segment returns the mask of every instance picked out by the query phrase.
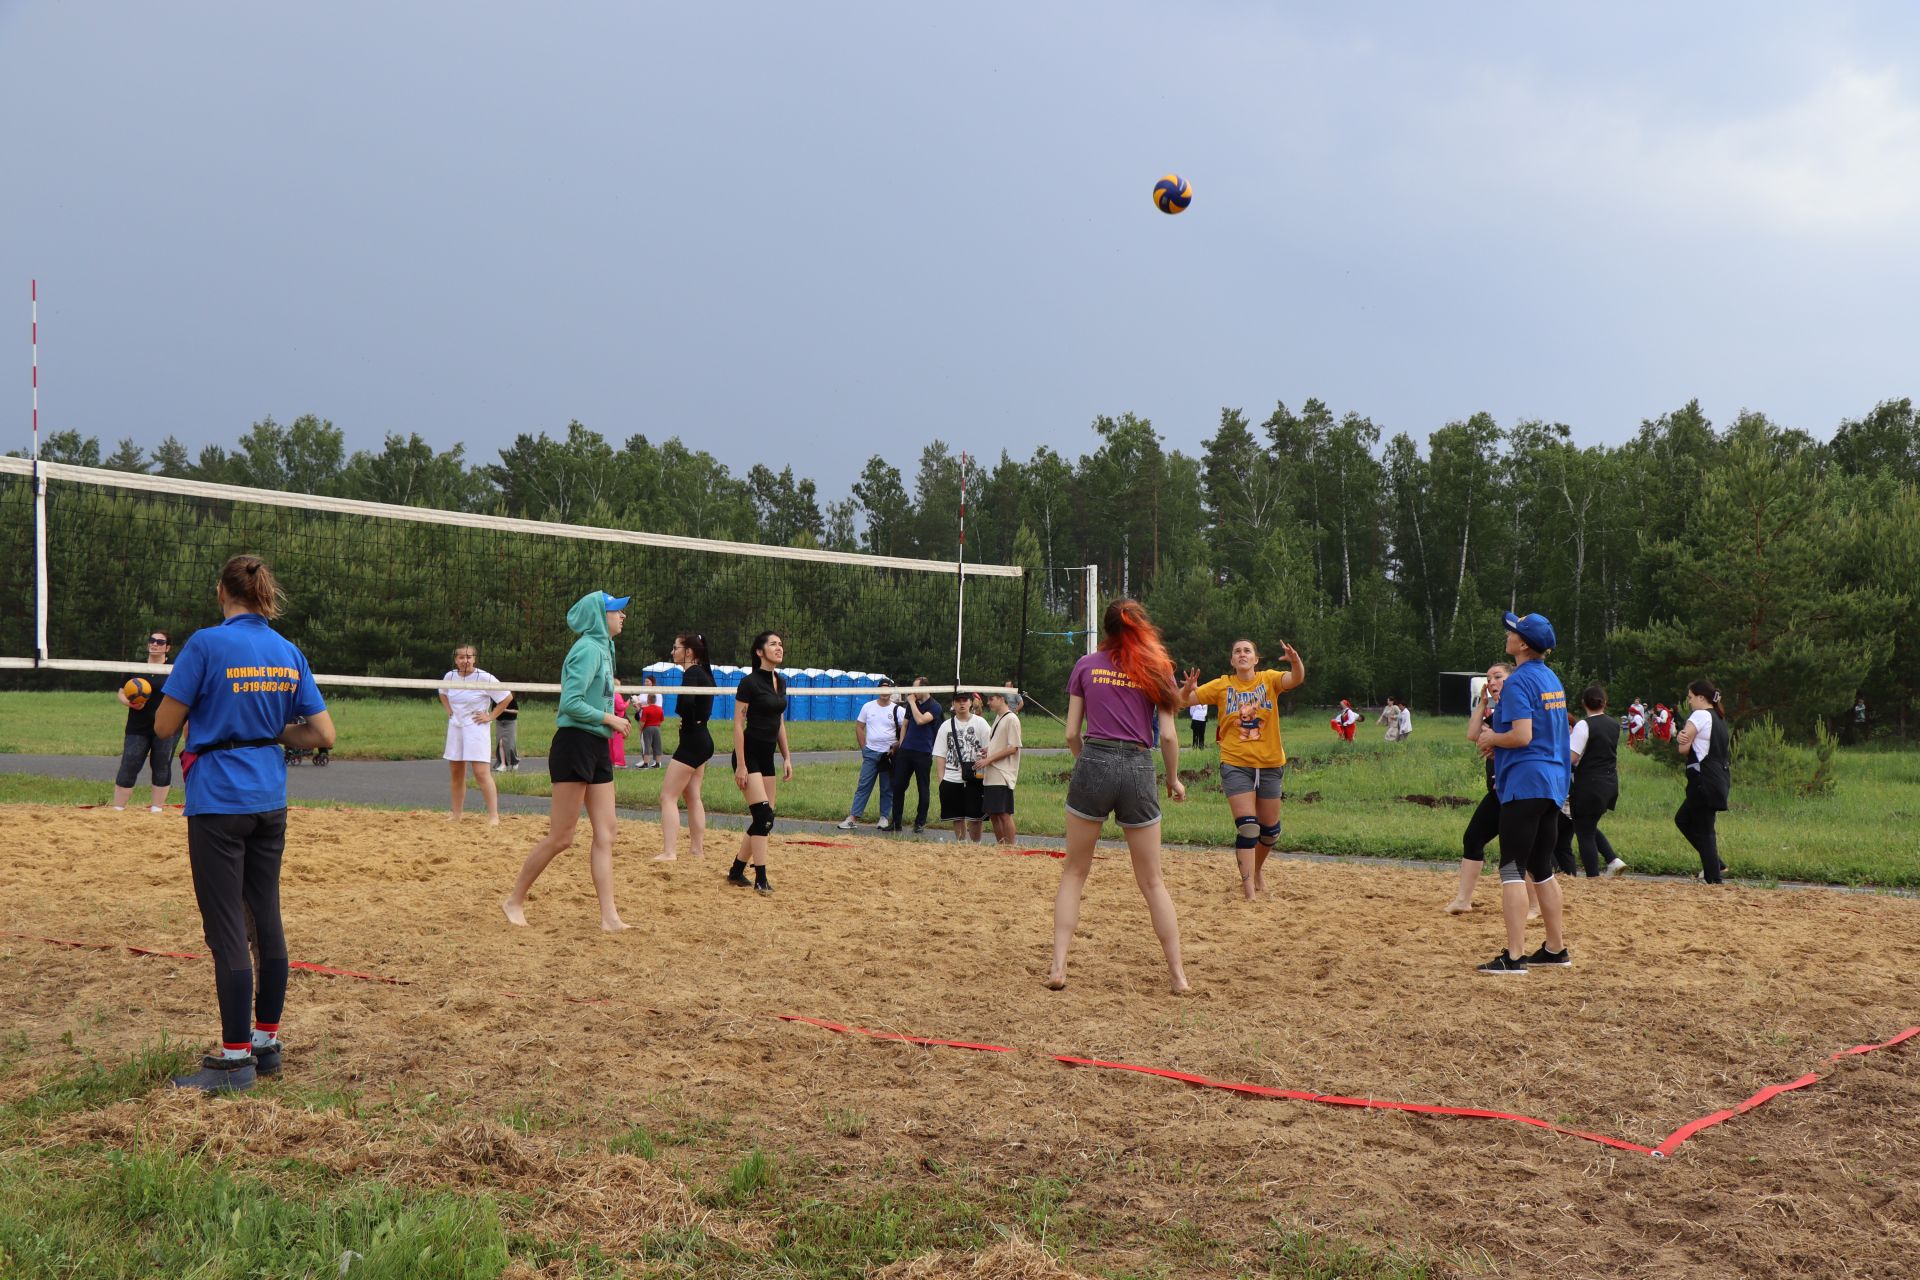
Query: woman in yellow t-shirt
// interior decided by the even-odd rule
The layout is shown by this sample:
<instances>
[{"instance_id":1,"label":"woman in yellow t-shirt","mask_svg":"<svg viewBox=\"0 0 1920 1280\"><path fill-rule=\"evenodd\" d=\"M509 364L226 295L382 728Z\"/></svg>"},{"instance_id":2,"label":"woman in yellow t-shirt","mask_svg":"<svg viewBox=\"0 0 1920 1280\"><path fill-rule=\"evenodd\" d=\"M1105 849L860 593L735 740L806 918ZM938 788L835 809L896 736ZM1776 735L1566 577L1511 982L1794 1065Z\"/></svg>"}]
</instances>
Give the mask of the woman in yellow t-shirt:
<instances>
[{"instance_id":1,"label":"woman in yellow t-shirt","mask_svg":"<svg viewBox=\"0 0 1920 1280\"><path fill-rule=\"evenodd\" d=\"M1286 759L1278 722L1280 695L1304 684L1305 666L1298 652L1289 644L1281 643L1290 671L1259 670L1260 655L1252 639L1238 639L1230 652L1231 673L1201 685L1197 668L1187 672L1181 691L1187 707L1203 704L1217 708L1217 739L1220 750L1220 775L1236 827L1235 847L1245 899L1253 901L1265 893L1263 866L1281 833L1282 788Z\"/></svg>"}]
</instances>

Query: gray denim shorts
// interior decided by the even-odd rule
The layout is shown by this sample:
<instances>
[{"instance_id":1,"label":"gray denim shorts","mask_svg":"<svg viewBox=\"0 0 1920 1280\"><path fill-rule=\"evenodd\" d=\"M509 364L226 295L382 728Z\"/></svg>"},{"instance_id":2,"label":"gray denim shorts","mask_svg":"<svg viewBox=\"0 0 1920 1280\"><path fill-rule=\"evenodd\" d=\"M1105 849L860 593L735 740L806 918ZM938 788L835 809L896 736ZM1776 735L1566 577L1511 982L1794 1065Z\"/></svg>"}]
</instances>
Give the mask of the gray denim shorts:
<instances>
[{"instance_id":1,"label":"gray denim shorts","mask_svg":"<svg viewBox=\"0 0 1920 1280\"><path fill-rule=\"evenodd\" d=\"M172 760L180 734L165 738L139 733L126 733L123 738L123 752L115 780L117 787L130 788L137 784L142 765L150 764L151 785L155 787L169 787L172 781Z\"/></svg>"},{"instance_id":2,"label":"gray denim shorts","mask_svg":"<svg viewBox=\"0 0 1920 1280\"><path fill-rule=\"evenodd\" d=\"M1147 827L1161 822L1161 812L1157 796L1157 777L1151 751L1137 746L1112 744L1099 740L1086 740L1073 769L1065 804L1070 815L1094 821L1103 821L1111 815L1121 828Z\"/></svg>"},{"instance_id":3,"label":"gray denim shorts","mask_svg":"<svg viewBox=\"0 0 1920 1280\"><path fill-rule=\"evenodd\" d=\"M1225 795L1232 796L1251 792L1259 799L1283 799L1283 783L1285 766L1262 768L1253 768L1222 763L1218 768Z\"/></svg>"}]
</instances>

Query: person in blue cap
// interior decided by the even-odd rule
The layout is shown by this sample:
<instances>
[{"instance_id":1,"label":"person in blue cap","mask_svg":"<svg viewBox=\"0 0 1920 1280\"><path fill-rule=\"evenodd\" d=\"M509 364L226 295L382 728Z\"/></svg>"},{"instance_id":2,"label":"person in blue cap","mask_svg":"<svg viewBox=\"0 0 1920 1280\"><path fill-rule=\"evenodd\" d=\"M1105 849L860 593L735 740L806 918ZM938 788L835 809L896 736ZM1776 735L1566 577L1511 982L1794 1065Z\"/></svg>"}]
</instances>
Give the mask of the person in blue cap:
<instances>
[{"instance_id":1,"label":"person in blue cap","mask_svg":"<svg viewBox=\"0 0 1920 1280\"><path fill-rule=\"evenodd\" d=\"M1506 947L1478 969L1488 975L1524 975L1531 966L1570 967L1571 959L1562 932L1562 897L1554 875L1560 812L1572 783L1565 687L1544 661L1557 640L1548 618L1534 612L1522 617L1509 612L1502 617L1507 633L1506 651L1515 661L1514 671L1506 678L1488 728L1479 737L1480 752L1494 761L1499 810L1500 875ZM1534 882L1546 933L1545 944L1531 955L1523 955L1530 880Z\"/></svg>"},{"instance_id":2,"label":"person in blue cap","mask_svg":"<svg viewBox=\"0 0 1920 1280\"><path fill-rule=\"evenodd\" d=\"M291 968L278 891L287 836L286 749L330 749L336 733L305 656L270 625L282 606L282 593L269 567L259 556L243 554L228 559L215 586L224 621L194 632L178 657L153 720L155 737L171 739L190 718L183 765L189 866L213 966L222 1031L221 1052L205 1056L198 1071L172 1079L175 1086L214 1094L251 1089L258 1075L278 1075L282 1058L280 1031Z\"/></svg>"},{"instance_id":3,"label":"person in blue cap","mask_svg":"<svg viewBox=\"0 0 1920 1280\"><path fill-rule=\"evenodd\" d=\"M629 732L630 721L614 712L614 639L622 630L629 598L595 590L580 598L567 612L568 625L578 636L563 664L557 726L547 758L552 790L549 833L527 855L512 890L501 905L510 924L526 926L525 903L529 889L554 858L571 846L583 803L592 828L590 866L604 931L626 930L614 903L612 858L616 820L610 736Z\"/></svg>"}]
</instances>

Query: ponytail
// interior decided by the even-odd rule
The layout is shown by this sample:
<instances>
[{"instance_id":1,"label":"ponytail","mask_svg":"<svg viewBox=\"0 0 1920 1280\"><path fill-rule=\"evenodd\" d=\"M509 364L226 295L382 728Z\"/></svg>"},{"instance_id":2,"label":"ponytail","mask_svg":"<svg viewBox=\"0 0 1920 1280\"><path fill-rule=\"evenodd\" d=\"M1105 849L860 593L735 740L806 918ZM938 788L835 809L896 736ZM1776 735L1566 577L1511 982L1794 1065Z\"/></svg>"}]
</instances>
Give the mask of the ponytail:
<instances>
[{"instance_id":1,"label":"ponytail","mask_svg":"<svg viewBox=\"0 0 1920 1280\"><path fill-rule=\"evenodd\" d=\"M1102 649L1113 658L1119 670L1161 710L1171 711L1179 709L1182 700L1174 678L1174 668L1159 631L1139 601L1123 597L1110 604L1104 614Z\"/></svg>"},{"instance_id":2,"label":"ponytail","mask_svg":"<svg viewBox=\"0 0 1920 1280\"><path fill-rule=\"evenodd\" d=\"M229 600L271 621L278 617L286 599L267 563L257 555L241 554L230 557L221 570L219 584Z\"/></svg>"}]
</instances>

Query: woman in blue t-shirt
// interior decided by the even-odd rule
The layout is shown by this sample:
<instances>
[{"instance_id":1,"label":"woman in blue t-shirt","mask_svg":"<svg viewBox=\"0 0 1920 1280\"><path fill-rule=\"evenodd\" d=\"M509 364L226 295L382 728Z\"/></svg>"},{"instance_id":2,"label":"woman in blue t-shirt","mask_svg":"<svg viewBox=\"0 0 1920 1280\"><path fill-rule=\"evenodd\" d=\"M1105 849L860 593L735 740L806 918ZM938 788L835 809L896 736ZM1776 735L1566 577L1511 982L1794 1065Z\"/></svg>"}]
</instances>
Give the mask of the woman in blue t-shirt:
<instances>
[{"instance_id":1,"label":"woman in blue t-shirt","mask_svg":"<svg viewBox=\"0 0 1920 1280\"><path fill-rule=\"evenodd\" d=\"M1478 967L1480 972L1495 975L1525 974L1530 966L1568 967L1572 963L1562 935L1561 892L1554 875L1560 806L1566 801L1571 775L1565 689L1544 660L1556 641L1550 621L1536 612L1522 617L1505 613L1506 651L1515 661L1514 671L1505 679L1486 731L1479 735L1480 752L1494 761L1499 803L1500 878L1507 947L1491 961ZM1531 956L1523 955L1530 880L1534 883L1546 933L1545 944Z\"/></svg>"},{"instance_id":2,"label":"woman in blue t-shirt","mask_svg":"<svg viewBox=\"0 0 1920 1280\"><path fill-rule=\"evenodd\" d=\"M169 738L191 719L183 763L190 867L207 943L212 954L222 1027L221 1053L204 1057L200 1071L173 1079L174 1086L215 1092L251 1089L258 1074L277 1075L281 1065L280 1028L289 976L288 951L280 912L279 883L287 826L285 749L328 749L336 742L334 729L304 654L269 626L280 610L281 592L267 564L255 555L237 555L225 562L216 590L224 622L193 633L175 663L154 721L156 735ZM247 934L250 914L260 962L257 975Z\"/></svg>"}]
</instances>

